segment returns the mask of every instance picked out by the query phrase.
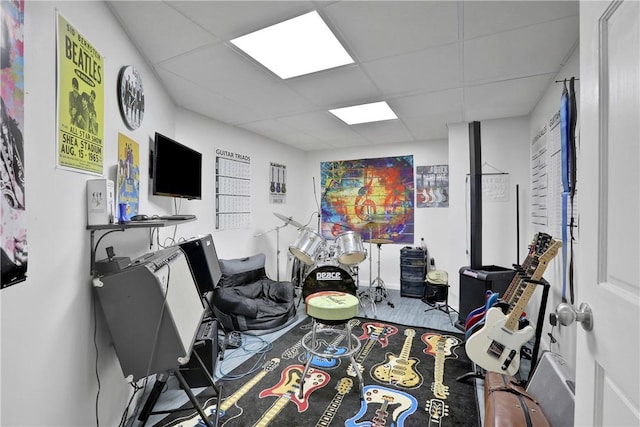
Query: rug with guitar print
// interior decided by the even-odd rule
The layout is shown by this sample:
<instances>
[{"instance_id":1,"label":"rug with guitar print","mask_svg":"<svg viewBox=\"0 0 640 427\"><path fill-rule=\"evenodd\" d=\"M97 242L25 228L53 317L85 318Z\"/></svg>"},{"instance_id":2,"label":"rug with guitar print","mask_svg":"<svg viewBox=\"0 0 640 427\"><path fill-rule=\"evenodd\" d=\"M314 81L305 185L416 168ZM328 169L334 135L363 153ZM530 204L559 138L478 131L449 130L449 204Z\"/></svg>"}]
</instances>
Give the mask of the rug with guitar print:
<instances>
[{"instance_id":1,"label":"rug with guitar print","mask_svg":"<svg viewBox=\"0 0 640 427\"><path fill-rule=\"evenodd\" d=\"M310 371L304 380L303 397L297 395L306 359L300 343L303 335L311 329L311 319L307 319L274 342L271 350L263 356L255 356L231 372L246 372L260 357L264 358L259 370L239 380L224 381L219 426L258 426L297 427L320 426L414 426L419 427L480 426L475 385L473 381L458 382L455 378L472 371L473 367L464 350L463 335L360 318L351 319L354 334L361 340L361 349L354 356L363 375L365 400L361 402L358 391L358 380L348 358L315 357ZM204 426L199 416L193 411L174 413L164 419L158 426ZM327 355L343 353L346 349L341 345L339 334L326 334ZM215 400L208 388L198 396L207 415L216 413Z\"/></svg>"}]
</instances>

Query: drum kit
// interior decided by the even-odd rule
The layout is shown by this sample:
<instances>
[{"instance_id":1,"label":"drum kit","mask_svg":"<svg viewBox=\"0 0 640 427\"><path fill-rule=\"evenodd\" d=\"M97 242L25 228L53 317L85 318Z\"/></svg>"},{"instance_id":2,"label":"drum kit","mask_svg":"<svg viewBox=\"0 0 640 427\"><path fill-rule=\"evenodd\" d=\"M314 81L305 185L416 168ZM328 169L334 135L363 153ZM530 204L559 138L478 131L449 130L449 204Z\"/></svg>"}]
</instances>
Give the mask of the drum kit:
<instances>
[{"instance_id":1,"label":"drum kit","mask_svg":"<svg viewBox=\"0 0 640 427\"><path fill-rule=\"evenodd\" d=\"M361 298L369 298L375 311L375 303L389 298L383 281L380 276L380 250L382 244L393 243L392 239L372 239L373 227L378 227L387 222L382 220L367 222L358 227L364 233L367 228L369 239L363 242L369 243L369 253L372 249L372 244L376 244L378 248L378 275L375 279L370 281L368 289L358 293L359 278L358 280L359 265L367 258L367 251L364 247L360 232L348 230L338 234L333 242L326 241L321 235L290 217L274 212L275 216L285 222L284 226L291 225L299 230L298 236L289 246L289 251L293 256L291 268L291 280L296 287L302 289L301 297L306 298L309 294L319 291L332 290L350 293ZM369 277L372 278L372 260L369 256ZM395 306L388 300L390 307Z\"/></svg>"}]
</instances>

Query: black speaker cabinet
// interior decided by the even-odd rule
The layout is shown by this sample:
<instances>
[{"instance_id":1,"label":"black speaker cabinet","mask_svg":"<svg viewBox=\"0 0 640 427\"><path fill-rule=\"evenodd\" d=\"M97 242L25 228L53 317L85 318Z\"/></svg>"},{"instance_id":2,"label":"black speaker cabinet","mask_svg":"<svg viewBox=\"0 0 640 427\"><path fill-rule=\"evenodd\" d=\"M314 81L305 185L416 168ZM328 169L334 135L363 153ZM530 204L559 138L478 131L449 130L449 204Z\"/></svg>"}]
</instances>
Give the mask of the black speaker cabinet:
<instances>
[{"instance_id":1,"label":"black speaker cabinet","mask_svg":"<svg viewBox=\"0 0 640 427\"><path fill-rule=\"evenodd\" d=\"M472 269L469 267L463 267L459 270L460 276L460 280L459 321L463 328L467 316L470 312L481 306L485 305L486 299L486 291L498 292L502 296L511 282L515 274L515 270L507 268L492 265L484 266L480 269Z\"/></svg>"},{"instance_id":2,"label":"black speaker cabinet","mask_svg":"<svg viewBox=\"0 0 640 427\"><path fill-rule=\"evenodd\" d=\"M189 361L193 344L204 314L204 307L185 256L179 246L163 250L116 273L94 279L94 288L102 307L118 358L125 377L131 375L135 381L152 374L175 369Z\"/></svg>"},{"instance_id":3,"label":"black speaker cabinet","mask_svg":"<svg viewBox=\"0 0 640 427\"><path fill-rule=\"evenodd\" d=\"M197 337L198 342L192 351L196 352L202 361L204 366L211 375L215 375L215 371L217 363L219 350L217 320L212 320L208 322L203 322ZM211 386L209 380L196 358L193 355L187 364L180 367L180 371L187 383L191 388Z\"/></svg>"},{"instance_id":4,"label":"black speaker cabinet","mask_svg":"<svg viewBox=\"0 0 640 427\"><path fill-rule=\"evenodd\" d=\"M222 275L217 254L211 234L209 234L204 237L192 239L179 244L187 258L197 285L201 295L213 291Z\"/></svg>"}]
</instances>

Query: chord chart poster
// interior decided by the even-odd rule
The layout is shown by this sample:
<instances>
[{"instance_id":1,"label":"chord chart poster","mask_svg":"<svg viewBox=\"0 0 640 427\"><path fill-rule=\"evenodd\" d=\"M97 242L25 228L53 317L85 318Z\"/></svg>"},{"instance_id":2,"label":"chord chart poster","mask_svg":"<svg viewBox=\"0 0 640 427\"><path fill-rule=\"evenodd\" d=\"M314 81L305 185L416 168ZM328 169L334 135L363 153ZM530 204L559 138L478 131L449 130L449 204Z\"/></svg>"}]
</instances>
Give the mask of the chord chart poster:
<instances>
[{"instance_id":1,"label":"chord chart poster","mask_svg":"<svg viewBox=\"0 0 640 427\"><path fill-rule=\"evenodd\" d=\"M239 229L248 228L251 222L251 161L250 156L218 149L216 155L216 229L221 230Z\"/></svg>"},{"instance_id":2,"label":"chord chart poster","mask_svg":"<svg viewBox=\"0 0 640 427\"><path fill-rule=\"evenodd\" d=\"M386 239L396 243L414 243L414 180L413 155L353 160L321 162L321 181L323 190L321 200L322 236L327 239L333 239L340 234L347 231L355 231L361 234L363 240L372 239Z\"/></svg>"},{"instance_id":3,"label":"chord chart poster","mask_svg":"<svg viewBox=\"0 0 640 427\"><path fill-rule=\"evenodd\" d=\"M449 207L449 170L448 165L430 165L426 166L416 166L416 184L417 208L442 207Z\"/></svg>"}]
</instances>

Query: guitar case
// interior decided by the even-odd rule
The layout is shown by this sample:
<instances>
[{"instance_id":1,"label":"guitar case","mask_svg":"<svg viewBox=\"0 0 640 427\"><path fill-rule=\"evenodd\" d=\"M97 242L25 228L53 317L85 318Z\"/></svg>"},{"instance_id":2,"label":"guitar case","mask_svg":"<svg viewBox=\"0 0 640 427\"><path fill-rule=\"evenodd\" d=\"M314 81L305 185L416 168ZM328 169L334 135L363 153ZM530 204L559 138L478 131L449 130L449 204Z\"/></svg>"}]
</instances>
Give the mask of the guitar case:
<instances>
[{"instance_id":1,"label":"guitar case","mask_svg":"<svg viewBox=\"0 0 640 427\"><path fill-rule=\"evenodd\" d=\"M532 427L551 427L538 403L534 397L528 393L520 385L518 380L513 377L494 372L486 372L484 383L485 413L484 427L511 427L515 426Z\"/></svg>"}]
</instances>

